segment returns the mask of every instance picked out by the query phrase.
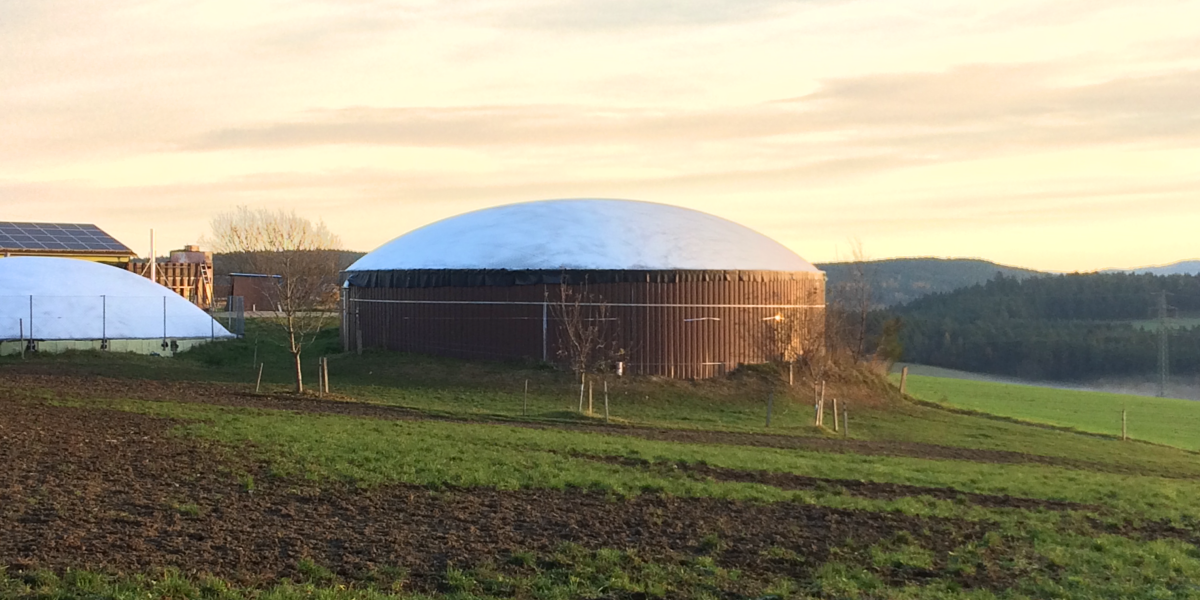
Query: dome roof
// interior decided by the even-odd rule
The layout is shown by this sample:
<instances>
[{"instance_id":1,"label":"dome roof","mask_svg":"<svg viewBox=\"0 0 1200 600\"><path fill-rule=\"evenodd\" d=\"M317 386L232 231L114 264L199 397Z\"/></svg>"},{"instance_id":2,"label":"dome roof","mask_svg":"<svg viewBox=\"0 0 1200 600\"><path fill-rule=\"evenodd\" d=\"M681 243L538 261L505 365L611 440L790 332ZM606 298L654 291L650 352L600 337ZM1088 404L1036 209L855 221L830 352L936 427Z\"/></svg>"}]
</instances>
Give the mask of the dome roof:
<instances>
[{"instance_id":1,"label":"dome roof","mask_svg":"<svg viewBox=\"0 0 1200 600\"><path fill-rule=\"evenodd\" d=\"M30 334L30 321L32 316L33 338L44 340L97 339L147 339L165 337L175 338L233 337L226 329L212 320L209 315L170 289L139 275L111 266L78 259L43 257L12 257L0 260L0 339L18 339L22 329L27 338Z\"/></svg>"},{"instance_id":2,"label":"dome roof","mask_svg":"<svg viewBox=\"0 0 1200 600\"><path fill-rule=\"evenodd\" d=\"M702 212L674 206L638 201L603 199L572 199L539 201L493 207L445 219L404 234L361 258L348 269L354 271L433 269L579 270L724 270L816 272L816 268L783 245L745 226Z\"/></svg>"}]
</instances>

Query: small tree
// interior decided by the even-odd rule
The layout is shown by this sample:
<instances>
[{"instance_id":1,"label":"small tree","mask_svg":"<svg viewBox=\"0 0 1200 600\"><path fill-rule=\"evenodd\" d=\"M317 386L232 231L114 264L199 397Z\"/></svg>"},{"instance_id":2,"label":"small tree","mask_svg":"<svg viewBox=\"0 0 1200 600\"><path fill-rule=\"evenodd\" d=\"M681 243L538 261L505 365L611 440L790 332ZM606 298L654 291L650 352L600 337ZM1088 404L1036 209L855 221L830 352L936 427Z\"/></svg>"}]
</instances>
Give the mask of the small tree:
<instances>
[{"instance_id":1,"label":"small tree","mask_svg":"<svg viewBox=\"0 0 1200 600\"><path fill-rule=\"evenodd\" d=\"M615 319L609 316L609 306L601 298L589 293L586 283L571 287L565 282L559 285L558 297L550 306L558 326L560 343L558 352L559 356L580 379L581 384L585 382L588 375L610 368L613 362L624 358L625 350L621 346L613 324Z\"/></svg>"},{"instance_id":2,"label":"small tree","mask_svg":"<svg viewBox=\"0 0 1200 600\"><path fill-rule=\"evenodd\" d=\"M860 241L856 239L851 242L852 251L849 278L833 287L829 292L829 307L827 311L828 322L827 327L829 348L834 355L849 355L855 362L867 358L867 342L870 316L873 309L873 295L874 275Z\"/></svg>"},{"instance_id":3,"label":"small tree","mask_svg":"<svg viewBox=\"0 0 1200 600\"><path fill-rule=\"evenodd\" d=\"M245 270L278 277L266 288L273 308L267 321L279 327L288 337L288 348L294 360L296 393L304 392L301 364L301 355L304 349L331 320L338 293L340 239L329 231L323 222L314 223L289 211L241 208L218 215L211 220L212 239L206 240L215 253L239 253L241 265Z\"/></svg>"}]
</instances>

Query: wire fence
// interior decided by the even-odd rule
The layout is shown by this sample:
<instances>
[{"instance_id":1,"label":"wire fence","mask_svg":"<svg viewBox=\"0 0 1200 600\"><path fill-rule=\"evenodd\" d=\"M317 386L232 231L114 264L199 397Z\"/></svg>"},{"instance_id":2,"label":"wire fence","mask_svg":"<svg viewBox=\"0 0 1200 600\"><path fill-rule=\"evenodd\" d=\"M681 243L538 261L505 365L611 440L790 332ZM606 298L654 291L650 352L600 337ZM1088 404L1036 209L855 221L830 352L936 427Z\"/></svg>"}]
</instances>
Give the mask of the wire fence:
<instances>
[{"instance_id":1,"label":"wire fence","mask_svg":"<svg viewBox=\"0 0 1200 600\"><path fill-rule=\"evenodd\" d=\"M146 296L72 295L0 295L0 340L82 340L184 338L224 337L224 329L237 335L244 335L244 312L240 296L227 299L225 310L219 312L215 304L207 314L176 295Z\"/></svg>"}]
</instances>

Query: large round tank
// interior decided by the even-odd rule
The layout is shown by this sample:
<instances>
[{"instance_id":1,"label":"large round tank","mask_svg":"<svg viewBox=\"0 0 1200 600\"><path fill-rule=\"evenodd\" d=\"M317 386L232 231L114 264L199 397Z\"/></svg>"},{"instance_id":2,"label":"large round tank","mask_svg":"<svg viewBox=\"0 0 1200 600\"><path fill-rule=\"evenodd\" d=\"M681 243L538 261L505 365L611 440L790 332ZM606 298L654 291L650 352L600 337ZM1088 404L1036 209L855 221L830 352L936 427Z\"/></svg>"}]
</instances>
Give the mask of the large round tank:
<instances>
[{"instance_id":1,"label":"large round tank","mask_svg":"<svg viewBox=\"0 0 1200 600\"><path fill-rule=\"evenodd\" d=\"M508 359L521 358L569 363L578 351L572 338L582 331L596 338L598 360L621 364L628 372L679 377L709 377L744 363L764 362L780 351L781 329L790 337L820 339L824 305L824 274L783 245L742 225L706 213L674 206L626 200L578 199L538 201L490 208L449 218L404 234L363 257L349 268L344 311L344 341L349 348L363 346L473 358Z\"/></svg>"}]
</instances>

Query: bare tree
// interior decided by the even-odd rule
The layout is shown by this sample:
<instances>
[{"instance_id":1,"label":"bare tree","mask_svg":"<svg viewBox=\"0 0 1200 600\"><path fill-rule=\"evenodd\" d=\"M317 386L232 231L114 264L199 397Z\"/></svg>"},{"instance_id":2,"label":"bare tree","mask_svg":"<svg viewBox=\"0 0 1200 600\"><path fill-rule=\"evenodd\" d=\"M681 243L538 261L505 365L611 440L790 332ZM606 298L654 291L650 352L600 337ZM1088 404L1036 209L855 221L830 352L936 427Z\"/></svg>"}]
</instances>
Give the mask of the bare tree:
<instances>
[{"instance_id":1,"label":"bare tree","mask_svg":"<svg viewBox=\"0 0 1200 600\"><path fill-rule=\"evenodd\" d=\"M619 361L624 359L626 351L621 345L618 338L615 318L611 317L608 304L600 297L589 293L586 283L574 286L569 285L565 282L559 285L558 299L550 305L556 322L560 340L558 353L580 380L580 402L582 407L584 386L589 375L606 371Z\"/></svg>"},{"instance_id":2,"label":"bare tree","mask_svg":"<svg viewBox=\"0 0 1200 600\"><path fill-rule=\"evenodd\" d=\"M331 321L338 291L340 239L329 231L323 222L314 223L289 211L240 208L218 215L211 220L212 238L205 241L217 253L241 253L244 268L262 274L276 276L273 285L266 285L266 291L272 303L271 315L266 319L287 333L289 351L294 359L296 391L300 393L304 391L300 354Z\"/></svg>"},{"instance_id":3,"label":"bare tree","mask_svg":"<svg viewBox=\"0 0 1200 600\"><path fill-rule=\"evenodd\" d=\"M550 305L558 325L561 341L559 355L577 375L582 375L597 371L607 366L609 362L623 354L615 339L608 305L600 298L589 293L586 283L574 286L564 283L559 286L558 299Z\"/></svg>"},{"instance_id":4,"label":"bare tree","mask_svg":"<svg viewBox=\"0 0 1200 600\"><path fill-rule=\"evenodd\" d=\"M862 244L861 240L855 239L852 243L852 255L853 261L852 276L849 293L849 308L854 311L856 319L855 335L856 347L855 355L860 361L866 356L866 343L868 319L873 303L873 293L872 289L873 279Z\"/></svg>"},{"instance_id":5,"label":"bare tree","mask_svg":"<svg viewBox=\"0 0 1200 600\"><path fill-rule=\"evenodd\" d=\"M869 319L874 303L873 293L874 275L860 240L855 239L851 241L852 260L849 265L849 278L830 289L827 330L830 349L835 354L848 354L855 360L863 360L867 354L866 349Z\"/></svg>"}]
</instances>

